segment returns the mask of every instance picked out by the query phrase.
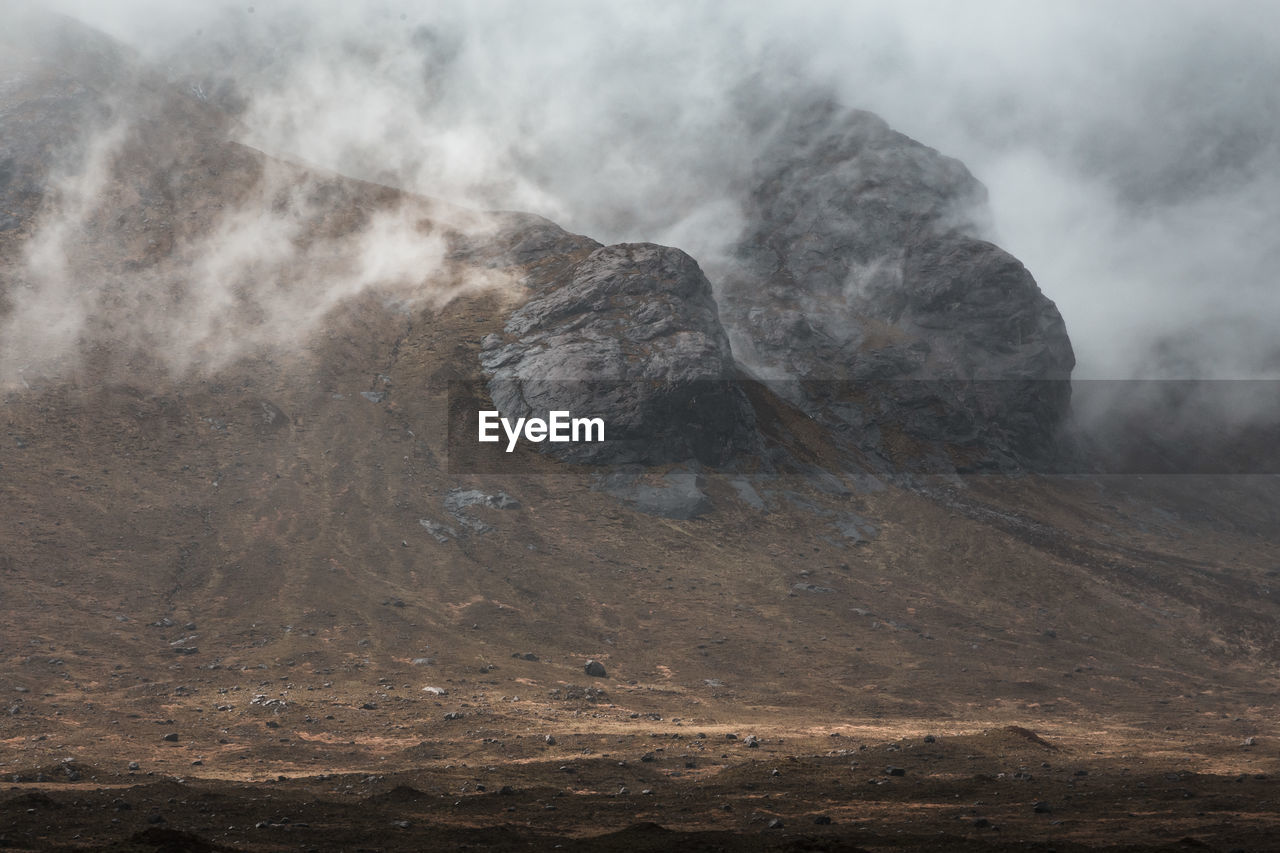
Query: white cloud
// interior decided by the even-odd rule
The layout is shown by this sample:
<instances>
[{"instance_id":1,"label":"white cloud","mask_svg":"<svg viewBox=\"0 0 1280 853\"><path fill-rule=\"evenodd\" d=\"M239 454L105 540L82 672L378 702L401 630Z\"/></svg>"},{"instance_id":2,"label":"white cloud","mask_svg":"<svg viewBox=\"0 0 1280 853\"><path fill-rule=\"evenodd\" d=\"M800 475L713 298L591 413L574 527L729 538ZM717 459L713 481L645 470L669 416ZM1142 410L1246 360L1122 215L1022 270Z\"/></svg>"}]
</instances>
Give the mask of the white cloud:
<instances>
[{"instance_id":1,"label":"white cloud","mask_svg":"<svg viewBox=\"0 0 1280 853\"><path fill-rule=\"evenodd\" d=\"M897 128L963 161L989 186L1000 242L1023 260L1064 313L1085 375L1123 376L1156 368L1147 353L1159 338L1194 339L1197 328L1243 329L1196 370L1221 375L1259 373L1280 327L1274 223L1280 220L1280 151L1273 135L1280 122L1280 3L1165 0L1038 2L858 2L831 0L762 4L516 2L427 3L392 0L369 4L282 2L184 4L123 0L102 4L68 0L61 5L185 72L231 72L241 83L252 140L270 151L432 195L483 205L534 210L599 239L666 239L712 260L733 234L724 200L751 153L748 135L730 104L748 77L778 92L797 80L832 86L848 105L876 110ZM1238 315L1255 318L1249 327L1232 325Z\"/></svg>"}]
</instances>

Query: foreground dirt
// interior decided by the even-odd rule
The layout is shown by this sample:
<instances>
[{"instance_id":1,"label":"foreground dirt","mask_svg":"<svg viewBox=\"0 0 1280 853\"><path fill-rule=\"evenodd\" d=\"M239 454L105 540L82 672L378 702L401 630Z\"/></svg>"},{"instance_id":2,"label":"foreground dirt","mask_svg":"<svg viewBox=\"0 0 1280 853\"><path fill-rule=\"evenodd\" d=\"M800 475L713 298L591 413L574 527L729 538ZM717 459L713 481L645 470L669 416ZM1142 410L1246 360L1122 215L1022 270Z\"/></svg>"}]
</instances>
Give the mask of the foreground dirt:
<instances>
[{"instance_id":1,"label":"foreground dirt","mask_svg":"<svg viewBox=\"0 0 1280 853\"><path fill-rule=\"evenodd\" d=\"M362 738L340 744L325 743L322 725L272 729L282 747L260 746L241 756L254 765L234 774L210 773L192 755L209 755L180 741L140 748L137 771L79 760L5 772L32 781L9 784L0 802L0 844L15 850L565 850L1271 850L1280 836L1275 739L1268 733L1247 746L1234 734L1243 721L1221 721L1207 737L1068 727L1039 733L1012 724L972 732L953 723L925 734L887 727L788 728L764 725L731 727L689 720L631 718L624 708L604 702L589 712L545 714L538 726L513 727L516 716L462 715L450 728L407 750L397 745L422 733L380 730L372 710ZM156 742L152 721L133 721L124 727ZM261 760L264 755L295 751L295 762ZM309 761L319 764L302 775L292 768ZM226 753L247 750L239 736Z\"/></svg>"}]
</instances>

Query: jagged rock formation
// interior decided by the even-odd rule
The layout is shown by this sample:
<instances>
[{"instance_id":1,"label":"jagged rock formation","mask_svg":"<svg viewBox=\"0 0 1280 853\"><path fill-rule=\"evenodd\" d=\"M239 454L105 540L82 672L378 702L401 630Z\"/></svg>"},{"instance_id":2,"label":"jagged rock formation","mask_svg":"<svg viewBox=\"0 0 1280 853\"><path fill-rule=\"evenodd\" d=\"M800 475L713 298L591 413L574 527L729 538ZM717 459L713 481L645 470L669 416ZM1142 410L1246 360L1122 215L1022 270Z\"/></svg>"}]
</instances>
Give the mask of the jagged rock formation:
<instances>
[{"instance_id":1,"label":"jagged rock formation","mask_svg":"<svg viewBox=\"0 0 1280 853\"><path fill-rule=\"evenodd\" d=\"M764 148L743 205L750 225L735 249L737 261L721 285L722 309L739 357L765 377L805 380L807 385L788 389L795 400L839 425L861 449L883 456L888 430L901 429L915 442L928 442L944 468L944 445L977 451L969 459L1026 458L1045 453L1069 405L1073 352L1059 313L1019 261L980 237L986 191L963 165L893 130L879 117L821 100L795 109Z\"/></svg>"},{"instance_id":2,"label":"jagged rock formation","mask_svg":"<svg viewBox=\"0 0 1280 853\"><path fill-rule=\"evenodd\" d=\"M484 340L481 361L490 378L489 390L494 403L507 417L542 416L557 408L580 416L601 417L607 425L606 443L547 445L549 451L578 462L655 464L692 459L718 465L755 445L754 418L745 394L735 381L735 366L710 285L696 262L681 250L649 244L620 244L596 249L564 273L534 280L535 295L508 317L503 334L493 334Z\"/></svg>"},{"instance_id":3,"label":"jagged rock formation","mask_svg":"<svg viewBox=\"0 0 1280 853\"><path fill-rule=\"evenodd\" d=\"M691 406L688 383L733 378L733 363L719 317L722 311L737 360L764 378L786 380L774 388L822 421L874 466L943 471L1043 462L1054 450L1057 428L1068 412L1074 355L1060 314L1019 261L983 238L986 191L961 163L896 132L878 117L818 99L794 108L774 129L760 129L764 141L741 203L749 222L713 299L696 264L676 250L647 246L594 248L544 222L511 222L499 244L505 261L526 266L533 298L509 318L504 335L488 338L482 359L496 404L519 415L555 408L601 408L628 431L628 450L607 454L575 448L567 457L580 461L720 461L753 444L751 413L738 393L723 389ZM605 404L599 387L573 389L550 381L531 394L533 380L674 380L683 390L630 387Z\"/></svg>"}]
</instances>

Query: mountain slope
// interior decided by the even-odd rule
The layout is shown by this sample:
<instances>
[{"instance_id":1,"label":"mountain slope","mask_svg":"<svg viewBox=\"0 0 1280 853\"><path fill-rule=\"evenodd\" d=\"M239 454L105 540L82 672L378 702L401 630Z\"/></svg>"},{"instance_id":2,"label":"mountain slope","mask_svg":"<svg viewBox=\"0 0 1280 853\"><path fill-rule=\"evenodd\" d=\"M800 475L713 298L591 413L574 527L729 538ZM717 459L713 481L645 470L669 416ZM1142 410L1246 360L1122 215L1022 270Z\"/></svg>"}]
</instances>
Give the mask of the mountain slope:
<instances>
[{"instance_id":1,"label":"mountain slope","mask_svg":"<svg viewBox=\"0 0 1280 853\"><path fill-rule=\"evenodd\" d=\"M308 822L356 825L355 799L376 796L377 834L403 813L471 844L470 827L513 821L496 789L511 783L525 828L493 844L548 843L648 819L725 832L718 844L757 845L764 816L811 824L814 803L839 817L826 843L888 848L921 803L933 821L903 849L924 849L943 828L987 847L974 815L942 810L956 799L1008 803L1006 838L1161 846L1166 817L1215 842L1236 839L1177 793L1187 786L1229 804L1234 775L1271 772L1277 656L1276 478L939 477L872 475L884 443L839 429L806 399L744 373L732 380L754 422L757 458L714 471L673 456L647 468L589 469L532 452L492 474L462 467L448 436L450 381L483 382L492 342L525 332L512 318L600 257L662 258L699 283L697 263L670 248L606 248L531 215L478 213L272 159L233 141L234 126L197 98L120 71L88 79L30 56L3 93L6 230L2 232L3 429L0 433L0 661L8 713L0 718L1 770L25 789L0 803L20 850L72 843L77 830L101 844L147 845L144 811L166 808L208 840L217 808L237 814L227 843L251 850L274 846L248 829L319 795L348 804ZM1021 352L1053 382L1070 366L1070 344L1030 278L1017 280L1047 338ZM695 518L674 518L636 496L670 496L679 482L707 503ZM1125 820L1131 764L1156 788L1150 821ZM103 131L62 166L53 152L86 115ZM110 783L139 804L124 828L104 823ZM1259 785L1243 831L1264 839L1274 820ZM628 322L625 305L565 325L598 343L597 322ZM1057 831L1038 824L1030 803L1051 796L1069 821ZM650 318L663 330L690 305L665 303L658 275ZM24 790L93 781L79 804ZM725 298L727 326L753 322L742 290ZM650 806L619 798L618 787L659 789ZM41 809L88 809L55 831ZM709 303L696 321L713 343L720 320ZM1085 768L1100 780L1096 800L1072 774ZM630 352L644 370L659 362L657 346ZM900 787L888 765L909 766L911 787ZM279 775L308 777L295 788L266 781ZM615 287L610 267L586 289ZM204 777L181 786L145 775ZM828 364L827 350L799 354Z\"/></svg>"}]
</instances>

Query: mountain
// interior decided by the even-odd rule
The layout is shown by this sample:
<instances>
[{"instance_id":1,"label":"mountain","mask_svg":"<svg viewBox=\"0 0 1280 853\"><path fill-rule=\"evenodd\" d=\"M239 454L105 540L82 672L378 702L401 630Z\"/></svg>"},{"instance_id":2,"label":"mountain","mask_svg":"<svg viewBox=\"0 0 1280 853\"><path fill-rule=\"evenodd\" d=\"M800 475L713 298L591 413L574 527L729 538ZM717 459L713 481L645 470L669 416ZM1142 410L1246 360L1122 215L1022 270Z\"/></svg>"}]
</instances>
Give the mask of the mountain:
<instances>
[{"instance_id":1,"label":"mountain","mask_svg":"<svg viewBox=\"0 0 1280 853\"><path fill-rule=\"evenodd\" d=\"M740 263L722 287L741 356L767 375L801 379L822 390L801 396L835 421L868 455L884 454L882 432L897 428L943 455L948 445L965 447L986 462L997 456L1035 458L1050 453L1068 409L1074 355L1060 314L1019 261L983 238L986 192L962 164L892 130L879 117L820 99L788 108L764 148L742 202L750 225L734 251ZM876 389L873 402L847 394L847 386Z\"/></svg>"},{"instance_id":2,"label":"mountain","mask_svg":"<svg viewBox=\"0 0 1280 853\"><path fill-rule=\"evenodd\" d=\"M681 249L637 242L605 246L531 214L479 212L273 158L239 142L237 122L97 34L60 20L6 51L0 97L0 365L4 405L0 447L0 777L0 844L13 849L551 848L730 849L1100 849L1263 848L1273 836L1279 510L1275 477L1040 476L1032 472L1069 414L1071 347L1058 312L1018 261L983 238L981 185L957 162L825 98L793 105L765 127L741 199L749 224L727 269L710 274ZM632 430L597 456L522 451L469 458L474 405L537 413L563 404Z\"/></svg>"}]
</instances>

